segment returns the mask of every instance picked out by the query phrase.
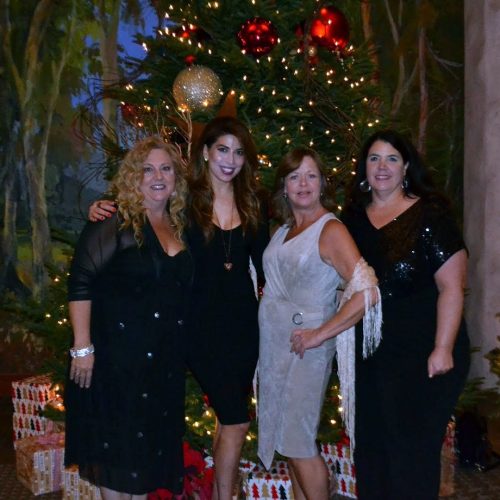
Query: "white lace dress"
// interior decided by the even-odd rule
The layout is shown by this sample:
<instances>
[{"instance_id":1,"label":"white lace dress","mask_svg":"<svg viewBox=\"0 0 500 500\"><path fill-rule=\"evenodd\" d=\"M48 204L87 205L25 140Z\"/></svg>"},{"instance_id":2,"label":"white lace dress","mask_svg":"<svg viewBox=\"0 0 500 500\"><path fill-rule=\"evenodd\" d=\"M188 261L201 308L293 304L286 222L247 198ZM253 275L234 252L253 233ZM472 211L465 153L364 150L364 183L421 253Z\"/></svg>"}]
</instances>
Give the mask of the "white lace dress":
<instances>
[{"instance_id":1,"label":"white lace dress","mask_svg":"<svg viewBox=\"0 0 500 500\"><path fill-rule=\"evenodd\" d=\"M270 467L275 450L287 457L305 458L317 455L316 439L321 409L335 351L336 338L329 340L319 347L307 350L303 359L290 351L290 335L295 328L314 328L328 320L337 310L336 291L342 280L334 268L324 263L319 254L319 240L323 227L329 220L336 219L333 214L327 213L301 233L292 239L284 241L289 228L283 225L276 232L264 253L264 268L266 283L259 309L260 342L258 408L258 454L266 468Z\"/></svg>"}]
</instances>

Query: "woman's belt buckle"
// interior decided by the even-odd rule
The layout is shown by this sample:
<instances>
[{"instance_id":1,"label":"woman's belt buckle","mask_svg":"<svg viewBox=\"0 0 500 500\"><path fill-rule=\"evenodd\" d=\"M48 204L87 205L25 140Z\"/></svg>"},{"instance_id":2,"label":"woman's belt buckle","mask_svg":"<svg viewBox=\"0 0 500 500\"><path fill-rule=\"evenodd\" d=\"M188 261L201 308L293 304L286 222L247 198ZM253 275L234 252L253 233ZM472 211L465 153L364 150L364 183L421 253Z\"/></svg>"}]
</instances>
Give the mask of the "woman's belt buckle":
<instances>
[{"instance_id":1,"label":"woman's belt buckle","mask_svg":"<svg viewBox=\"0 0 500 500\"><path fill-rule=\"evenodd\" d=\"M303 324L303 314L302 312L298 312L292 315L292 321L294 324L299 326Z\"/></svg>"}]
</instances>

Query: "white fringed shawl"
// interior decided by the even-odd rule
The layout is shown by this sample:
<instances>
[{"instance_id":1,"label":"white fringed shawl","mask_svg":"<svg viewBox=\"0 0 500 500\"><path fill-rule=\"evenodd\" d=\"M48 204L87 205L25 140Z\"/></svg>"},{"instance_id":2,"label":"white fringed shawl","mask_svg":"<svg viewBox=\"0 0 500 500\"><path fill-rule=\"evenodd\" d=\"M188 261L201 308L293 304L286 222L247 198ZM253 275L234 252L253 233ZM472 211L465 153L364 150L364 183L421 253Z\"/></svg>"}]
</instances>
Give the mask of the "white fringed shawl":
<instances>
[{"instance_id":1,"label":"white fringed shawl","mask_svg":"<svg viewBox=\"0 0 500 500\"><path fill-rule=\"evenodd\" d=\"M361 258L356 265L351 279L347 284L340 303L340 307L352 297L356 292L364 291L365 311L363 319L363 358L367 357L375 351L381 341L382 309L380 292L378 286L378 281L372 268ZM340 394L342 398L343 419L350 442L351 452L354 452L355 442L355 335L354 326L337 336L336 343L339 383L340 381ZM375 288L378 300L376 304L370 306L371 289Z\"/></svg>"}]
</instances>

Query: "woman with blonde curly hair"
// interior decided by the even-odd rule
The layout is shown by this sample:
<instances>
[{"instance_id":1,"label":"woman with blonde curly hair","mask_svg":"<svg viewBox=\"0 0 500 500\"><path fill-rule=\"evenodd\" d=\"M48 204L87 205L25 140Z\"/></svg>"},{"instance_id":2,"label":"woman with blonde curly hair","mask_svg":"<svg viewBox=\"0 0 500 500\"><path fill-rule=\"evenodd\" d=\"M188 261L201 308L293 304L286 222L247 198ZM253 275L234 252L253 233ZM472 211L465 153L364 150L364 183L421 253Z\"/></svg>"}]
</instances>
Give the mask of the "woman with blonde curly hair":
<instances>
[{"instance_id":1,"label":"woman with blonde curly hair","mask_svg":"<svg viewBox=\"0 0 500 500\"><path fill-rule=\"evenodd\" d=\"M250 421L249 401L258 354L258 329L257 314L258 304L249 270L251 260L256 271L257 281L263 284L262 255L269 240L266 206L256 178L258 162L255 146L248 128L239 120L233 117L216 117L207 124L193 149L190 164L188 215L186 226L186 238L195 266L195 270L190 300L188 365L208 398L217 418L217 425L213 447L215 474L213 500L231 500L236 482L240 455ZM102 220L115 211L112 202L98 201L90 207L89 220Z\"/></svg>"},{"instance_id":2,"label":"woman with blonde curly hair","mask_svg":"<svg viewBox=\"0 0 500 500\"><path fill-rule=\"evenodd\" d=\"M117 205L117 212L102 222L86 224L76 247L69 278L69 309L74 335L65 400L67 410L66 465L77 464L83 477L100 487L103 499L146 498L148 492L163 486L177 493L182 492L183 459L182 438L184 427L184 383L183 326L187 294L192 277L192 263L182 238L187 187L184 165L176 148L157 137L149 137L137 143L124 159L111 185Z\"/></svg>"}]
</instances>

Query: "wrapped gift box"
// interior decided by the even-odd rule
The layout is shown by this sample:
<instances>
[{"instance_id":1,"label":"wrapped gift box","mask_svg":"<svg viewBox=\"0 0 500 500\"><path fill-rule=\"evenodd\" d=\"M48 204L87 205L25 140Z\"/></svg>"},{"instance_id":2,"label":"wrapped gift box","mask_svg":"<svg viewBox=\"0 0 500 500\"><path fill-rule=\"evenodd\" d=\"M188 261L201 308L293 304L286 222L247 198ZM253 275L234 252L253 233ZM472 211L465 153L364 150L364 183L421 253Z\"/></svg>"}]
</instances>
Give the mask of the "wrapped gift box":
<instances>
[{"instance_id":1,"label":"wrapped gift box","mask_svg":"<svg viewBox=\"0 0 500 500\"><path fill-rule=\"evenodd\" d=\"M12 401L14 410L13 417L13 436L14 440L21 439L30 436L35 436L44 434L47 430L47 419L41 415L45 407L51 400L55 400L57 396L56 389L52 387L52 383L49 375L39 375L12 382Z\"/></svg>"},{"instance_id":2,"label":"wrapped gift box","mask_svg":"<svg viewBox=\"0 0 500 500\"><path fill-rule=\"evenodd\" d=\"M62 478L64 458L64 433L57 433L40 436L31 436L15 441L16 458L17 479L35 495L43 494L60 490L62 486Z\"/></svg>"},{"instance_id":3,"label":"wrapped gift box","mask_svg":"<svg viewBox=\"0 0 500 500\"><path fill-rule=\"evenodd\" d=\"M21 439L32 436L39 436L45 434L47 426L47 419L44 417L32 415L28 415L15 412L13 414L13 432L14 440Z\"/></svg>"},{"instance_id":4,"label":"wrapped gift box","mask_svg":"<svg viewBox=\"0 0 500 500\"><path fill-rule=\"evenodd\" d=\"M99 488L80 478L77 466L72 466L65 469L63 473L63 493L62 500L101 500Z\"/></svg>"},{"instance_id":5,"label":"wrapped gift box","mask_svg":"<svg viewBox=\"0 0 500 500\"><path fill-rule=\"evenodd\" d=\"M38 402L22 399L13 399L12 401L14 409L14 412L19 414L24 415L40 416L42 413L45 405Z\"/></svg>"},{"instance_id":6,"label":"wrapped gift box","mask_svg":"<svg viewBox=\"0 0 500 500\"><path fill-rule=\"evenodd\" d=\"M240 474L242 478L242 492L245 499L278 499L282 500L294 499L287 461L275 461L268 472L264 467L244 460L240 464ZM321 455L324 459L330 473L331 494L337 494L356 499L356 484L354 463L351 458L349 444L337 443L335 444L321 444Z\"/></svg>"},{"instance_id":7,"label":"wrapped gift box","mask_svg":"<svg viewBox=\"0 0 500 500\"><path fill-rule=\"evenodd\" d=\"M288 467L286 461L275 461L268 472L262 465L254 465L250 470L246 466L240 469L242 472L242 491L246 499L273 499L288 500L293 498L291 480L288 471Z\"/></svg>"},{"instance_id":8,"label":"wrapped gift box","mask_svg":"<svg viewBox=\"0 0 500 500\"><path fill-rule=\"evenodd\" d=\"M42 405L42 407L49 401L56 397L56 390L52 387L52 383L49 375L44 374L30 377L20 380L12 382L12 397L13 401L18 400L23 400L28 401Z\"/></svg>"},{"instance_id":9,"label":"wrapped gift box","mask_svg":"<svg viewBox=\"0 0 500 500\"><path fill-rule=\"evenodd\" d=\"M357 498L356 489L356 483L354 462L351 457L350 445L347 443L323 444L320 445L321 455L325 461L330 473L330 477L333 493L352 498Z\"/></svg>"},{"instance_id":10,"label":"wrapped gift box","mask_svg":"<svg viewBox=\"0 0 500 500\"><path fill-rule=\"evenodd\" d=\"M454 421L450 421L448 424L441 452L441 477L439 495L441 497L452 496L455 492L455 471L457 460L456 456L455 437L455 431L456 425Z\"/></svg>"}]
</instances>

